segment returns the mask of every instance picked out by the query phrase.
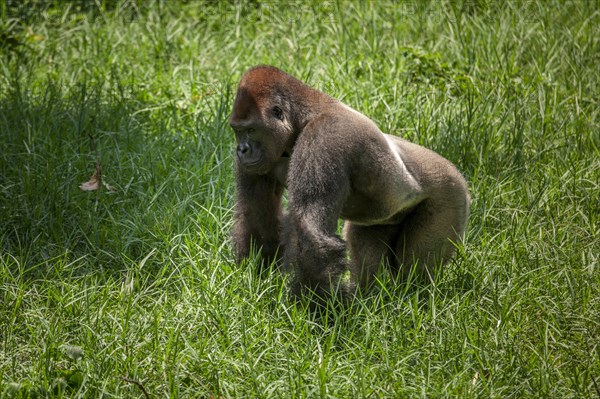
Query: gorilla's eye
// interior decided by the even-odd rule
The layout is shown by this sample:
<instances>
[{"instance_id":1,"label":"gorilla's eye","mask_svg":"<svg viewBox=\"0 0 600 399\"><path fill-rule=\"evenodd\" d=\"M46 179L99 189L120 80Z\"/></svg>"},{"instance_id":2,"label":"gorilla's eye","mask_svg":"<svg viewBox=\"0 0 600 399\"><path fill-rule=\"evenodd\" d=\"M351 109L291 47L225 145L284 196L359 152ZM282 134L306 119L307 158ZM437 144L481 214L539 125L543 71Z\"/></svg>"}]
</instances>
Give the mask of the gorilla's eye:
<instances>
[{"instance_id":1,"label":"gorilla's eye","mask_svg":"<svg viewBox=\"0 0 600 399\"><path fill-rule=\"evenodd\" d=\"M272 108L273 115L278 119L283 120L283 112L281 108L277 106L276 106Z\"/></svg>"}]
</instances>

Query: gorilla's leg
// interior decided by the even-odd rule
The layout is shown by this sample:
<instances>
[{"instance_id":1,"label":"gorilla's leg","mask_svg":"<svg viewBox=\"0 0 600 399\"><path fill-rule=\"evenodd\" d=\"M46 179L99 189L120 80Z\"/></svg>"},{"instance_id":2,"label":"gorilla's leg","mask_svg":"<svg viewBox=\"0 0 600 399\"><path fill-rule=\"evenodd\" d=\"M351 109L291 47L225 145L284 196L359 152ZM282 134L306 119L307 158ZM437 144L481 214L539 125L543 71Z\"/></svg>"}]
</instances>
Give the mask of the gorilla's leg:
<instances>
[{"instance_id":1,"label":"gorilla's leg","mask_svg":"<svg viewBox=\"0 0 600 399\"><path fill-rule=\"evenodd\" d=\"M357 282L361 288L367 287L372 281L382 262L395 263L393 259L393 248L389 245L397 235L398 225L383 225L363 226L347 222L344 224L344 237L348 243L350 258L350 262L349 266L353 277Z\"/></svg>"},{"instance_id":2,"label":"gorilla's leg","mask_svg":"<svg viewBox=\"0 0 600 399\"><path fill-rule=\"evenodd\" d=\"M461 240L466 227L467 214L467 208L459 206L455 208L436 206L435 201L429 199L420 204L403 220L395 246L394 250L398 264L400 275L406 280L415 266L416 277L431 281L435 269L448 261L453 254L455 249L454 244Z\"/></svg>"}]
</instances>

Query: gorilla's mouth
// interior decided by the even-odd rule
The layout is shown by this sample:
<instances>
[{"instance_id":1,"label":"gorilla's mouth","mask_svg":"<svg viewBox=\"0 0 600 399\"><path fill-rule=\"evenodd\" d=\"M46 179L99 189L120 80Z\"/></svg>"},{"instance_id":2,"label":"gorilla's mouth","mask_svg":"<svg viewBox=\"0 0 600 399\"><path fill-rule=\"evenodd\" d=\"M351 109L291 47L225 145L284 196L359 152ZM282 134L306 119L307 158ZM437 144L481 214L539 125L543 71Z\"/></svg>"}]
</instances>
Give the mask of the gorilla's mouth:
<instances>
[{"instance_id":1,"label":"gorilla's mouth","mask_svg":"<svg viewBox=\"0 0 600 399\"><path fill-rule=\"evenodd\" d=\"M246 163L242 162L241 165L243 169L246 173L258 175L262 175L268 173L270 169L271 169L269 165L265 164L261 159L257 161Z\"/></svg>"},{"instance_id":2,"label":"gorilla's mouth","mask_svg":"<svg viewBox=\"0 0 600 399\"><path fill-rule=\"evenodd\" d=\"M242 164L243 168L249 171L254 170L260 169L262 165L262 162L259 160L251 162L242 162Z\"/></svg>"}]
</instances>

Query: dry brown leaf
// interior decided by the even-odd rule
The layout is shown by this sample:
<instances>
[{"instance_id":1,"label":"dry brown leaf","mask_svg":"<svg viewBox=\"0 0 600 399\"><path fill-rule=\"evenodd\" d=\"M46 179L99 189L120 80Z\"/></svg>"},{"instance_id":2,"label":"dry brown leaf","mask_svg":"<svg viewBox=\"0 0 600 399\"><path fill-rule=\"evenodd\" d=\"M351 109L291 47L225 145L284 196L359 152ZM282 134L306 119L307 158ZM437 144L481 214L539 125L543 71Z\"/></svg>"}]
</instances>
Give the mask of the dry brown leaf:
<instances>
[{"instance_id":1,"label":"dry brown leaf","mask_svg":"<svg viewBox=\"0 0 600 399\"><path fill-rule=\"evenodd\" d=\"M101 168L99 162L96 162L95 169L94 173L88 181L83 183L79 186L80 189L84 191L94 191L98 190L101 186L102 185L101 176Z\"/></svg>"}]
</instances>

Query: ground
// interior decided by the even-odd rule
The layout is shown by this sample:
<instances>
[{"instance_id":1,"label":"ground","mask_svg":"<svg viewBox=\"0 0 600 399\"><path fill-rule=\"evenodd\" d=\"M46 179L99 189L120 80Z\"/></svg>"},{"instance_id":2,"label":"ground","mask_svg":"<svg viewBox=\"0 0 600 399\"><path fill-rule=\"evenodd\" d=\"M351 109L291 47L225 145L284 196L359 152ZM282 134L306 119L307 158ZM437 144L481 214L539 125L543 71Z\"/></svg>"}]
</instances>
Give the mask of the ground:
<instances>
[{"instance_id":1,"label":"ground","mask_svg":"<svg viewBox=\"0 0 600 399\"><path fill-rule=\"evenodd\" d=\"M600 120L600 7L597 1L330 2L326 3L102 1L70 3L28 1L0 4L0 397L146 397L235 398L455 397L460 398L584 398L600 396L600 272L599 268ZM431 285L395 282L383 271L376 286L345 307L333 305L320 314L308 310L309 298L296 303L286 297L286 281L276 270L257 276L255 257L240 268L235 265L228 240L233 208L233 135L227 124L236 83L245 69L260 63L273 64L370 116L382 130L429 147L455 163L468 181L473 201L468 233L455 258ZM102 172L95 191L79 189L93 174L97 162Z\"/></svg>"}]
</instances>

